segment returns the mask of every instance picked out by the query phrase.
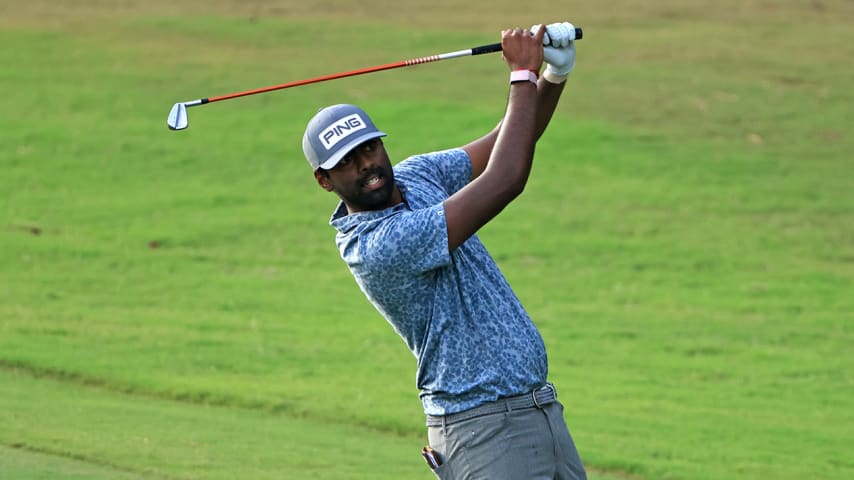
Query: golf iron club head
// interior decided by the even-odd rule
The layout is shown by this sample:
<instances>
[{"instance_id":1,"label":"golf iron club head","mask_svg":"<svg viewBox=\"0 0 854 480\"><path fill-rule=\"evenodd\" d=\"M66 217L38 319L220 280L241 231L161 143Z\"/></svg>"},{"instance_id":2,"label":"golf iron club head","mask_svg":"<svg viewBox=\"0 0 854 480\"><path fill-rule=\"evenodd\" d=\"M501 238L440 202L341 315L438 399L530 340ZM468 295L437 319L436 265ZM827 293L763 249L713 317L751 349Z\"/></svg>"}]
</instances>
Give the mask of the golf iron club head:
<instances>
[{"instance_id":1,"label":"golf iron club head","mask_svg":"<svg viewBox=\"0 0 854 480\"><path fill-rule=\"evenodd\" d=\"M175 130L182 130L188 128L188 119L186 107L185 103L176 103L170 111L167 121L168 129Z\"/></svg>"}]
</instances>

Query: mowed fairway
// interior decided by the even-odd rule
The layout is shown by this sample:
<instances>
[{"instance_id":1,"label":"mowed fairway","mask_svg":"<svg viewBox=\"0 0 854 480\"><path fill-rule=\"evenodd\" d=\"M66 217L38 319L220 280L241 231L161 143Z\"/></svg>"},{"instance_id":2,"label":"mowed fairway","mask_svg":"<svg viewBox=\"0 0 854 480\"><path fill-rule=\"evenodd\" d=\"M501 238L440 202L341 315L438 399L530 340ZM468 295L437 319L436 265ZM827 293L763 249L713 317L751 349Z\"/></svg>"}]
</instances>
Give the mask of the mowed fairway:
<instances>
[{"instance_id":1,"label":"mowed fairway","mask_svg":"<svg viewBox=\"0 0 854 480\"><path fill-rule=\"evenodd\" d=\"M506 98L507 69L498 53L401 69L191 108L189 130L168 132L165 118L173 103L495 42L501 28L568 19L585 27L576 67L555 119L539 144L533 174L524 194L480 234L544 335L566 418L592 479L851 479L854 473L854 175L854 62L854 4L846 0L685 2L681 0L542 2L287 1L67 2L0 0L0 347L0 479L433 479L418 451L427 440L414 382L415 358L363 296L338 256L328 219L337 200L317 187L299 146L306 121L320 106L357 102L385 132L393 163L415 153L461 145L487 132L501 118Z\"/></svg>"}]
</instances>

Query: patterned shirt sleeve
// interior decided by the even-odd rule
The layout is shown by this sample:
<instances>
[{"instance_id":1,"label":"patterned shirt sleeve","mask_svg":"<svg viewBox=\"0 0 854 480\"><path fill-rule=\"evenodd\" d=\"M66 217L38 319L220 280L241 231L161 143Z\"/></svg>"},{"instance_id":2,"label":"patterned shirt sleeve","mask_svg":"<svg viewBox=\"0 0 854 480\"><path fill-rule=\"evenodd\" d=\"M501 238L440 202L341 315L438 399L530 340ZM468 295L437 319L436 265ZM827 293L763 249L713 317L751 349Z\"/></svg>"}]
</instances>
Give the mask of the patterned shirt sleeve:
<instances>
[{"instance_id":1,"label":"patterned shirt sleeve","mask_svg":"<svg viewBox=\"0 0 854 480\"><path fill-rule=\"evenodd\" d=\"M410 157L395 168L396 176L400 177L402 188L418 188L426 191L403 196L410 202L409 209L401 209L377 222L371 222L360 232L359 253L368 271L409 275L423 272L447 265L451 258L447 247L448 243L447 226L444 214L444 200L467 184L471 174L471 163L466 153L461 148L439 152L431 155ZM425 192L434 192L430 196Z\"/></svg>"},{"instance_id":2,"label":"patterned shirt sleeve","mask_svg":"<svg viewBox=\"0 0 854 480\"><path fill-rule=\"evenodd\" d=\"M471 160L463 149L451 149L427 155L412 156L401 163L395 168L410 179L410 183L419 184L427 184L438 188L446 194L442 201L464 187L470 180L472 172Z\"/></svg>"},{"instance_id":3,"label":"patterned shirt sleeve","mask_svg":"<svg viewBox=\"0 0 854 480\"><path fill-rule=\"evenodd\" d=\"M369 271L387 275L412 275L447 265L451 259L448 250L448 239L443 206L440 204L429 208L412 211L401 211L387 217L380 222L375 222L360 233L359 254L363 262L363 266Z\"/></svg>"}]
</instances>

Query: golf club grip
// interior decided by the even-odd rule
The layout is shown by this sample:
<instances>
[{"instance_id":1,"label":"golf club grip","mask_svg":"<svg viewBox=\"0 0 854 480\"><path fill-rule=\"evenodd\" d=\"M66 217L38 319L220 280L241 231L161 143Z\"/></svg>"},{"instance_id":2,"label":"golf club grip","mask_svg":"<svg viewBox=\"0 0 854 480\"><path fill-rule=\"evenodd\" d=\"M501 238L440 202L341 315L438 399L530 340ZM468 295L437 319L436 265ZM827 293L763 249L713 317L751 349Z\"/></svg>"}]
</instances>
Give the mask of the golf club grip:
<instances>
[{"instance_id":1,"label":"golf club grip","mask_svg":"<svg viewBox=\"0 0 854 480\"><path fill-rule=\"evenodd\" d=\"M492 44L475 47L471 49L471 56L491 53L497 52L502 50L501 43ZM575 31L574 36L576 37L572 40L579 40L583 38L583 31L581 27L574 27Z\"/></svg>"},{"instance_id":2,"label":"golf club grip","mask_svg":"<svg viewBox=\"0 0 854 480\"><path fill-rule=\"evenodd\" d=\"M502 50L501 42L492 44L475 47L471 49L471 56L477 55L498 52Z\"/></svg>"}]
</instances>

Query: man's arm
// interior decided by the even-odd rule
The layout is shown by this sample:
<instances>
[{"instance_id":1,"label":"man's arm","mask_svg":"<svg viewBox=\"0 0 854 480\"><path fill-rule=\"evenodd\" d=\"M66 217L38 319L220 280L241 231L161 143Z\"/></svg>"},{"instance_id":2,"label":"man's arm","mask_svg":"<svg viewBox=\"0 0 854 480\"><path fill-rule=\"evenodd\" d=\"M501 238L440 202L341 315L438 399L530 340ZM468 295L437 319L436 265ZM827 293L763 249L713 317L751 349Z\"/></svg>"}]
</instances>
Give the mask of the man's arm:
<instances>
[{"instance_id":1,"label":"man's arm","mask_svg":"<svg viewBox=\"0 0 854 480\"><path fill-rule=\"evenodd\" d=\"M448 247L451 252L502 210L508 204L522 192L527 181L533 159L534 145L537 139L538 100L538 85L525 81L511 84L505 115L495 132L495 138L488 154L488 160L482 174L444 202L444 210L448 233ZM502 31L502 47L505 61L511 70L531 70L538 71L543 61L543 36L546 29L541 29L535 37L527 30L516 29Z\"/></svg>"},{"instance_id":2,"label":"man's arm","mask_svg":"<svg viewBox=\"0 0 854 480\"><path fill-rule=\"evenodd\" d=\"M531 32L536 32L541 28L546 28L544 39L544 56L547 66L538 85L538 101L536 127L536 134L537 140L543 134L552 117L563 90L567 76L575 65L574 28L566 22L561 22L545 26L535 25L531 28ZM463 147L468 154L472 165L472 173L471 180L477 178L485 169L496 140L501 125L499 124L493 131Z\"/></svg>"},{"instance_id":3,"label":"man's arm","mask_svg":"<svg viewBox=\"0 0 854 480\"><path fill-rule=\"evenodd\" d=\"M552 83L541 77L538 82L537 89L537 109L535 133L535 141L541 137L549 123L556 108L566 82L557 84ZM472 166L472 180L478 177L485 169L502 125L503 119L493 130L486 135L462 147L470 158Z\"/></svg>"}]
</instances>

